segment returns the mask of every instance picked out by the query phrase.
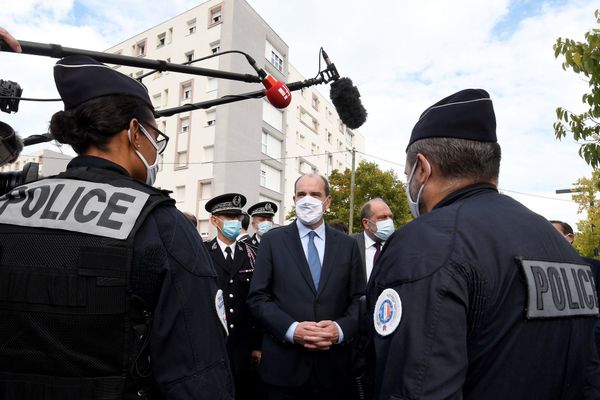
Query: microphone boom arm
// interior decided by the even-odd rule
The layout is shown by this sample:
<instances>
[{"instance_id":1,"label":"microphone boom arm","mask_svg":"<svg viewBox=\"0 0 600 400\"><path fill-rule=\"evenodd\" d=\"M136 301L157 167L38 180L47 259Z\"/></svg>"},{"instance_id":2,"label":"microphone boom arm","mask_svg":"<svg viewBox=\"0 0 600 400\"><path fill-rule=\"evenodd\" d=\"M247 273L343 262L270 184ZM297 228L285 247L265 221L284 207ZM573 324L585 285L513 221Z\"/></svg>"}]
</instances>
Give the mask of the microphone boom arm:
<instances>
[{"instance_id":1,"label":"microphone boom arm","mask_svg":"<svg viewBox=\"0 0 600 400\"><path fill-rule=\"evenodd\" d=\"M202 109L207 109L214 106L236 102L249 99L256 99L265 97L265 89L236 95L227 95L217 99L200 102L171 108L154 112L156 117L167 117L184 112ZM290 83L286 85L290 91L295 91L312 86L321 84L325 84L338 79L339 75L335 66L332 64L324 70L319 72L318 77Z\"/></svg>"},{"instance_id":2,"label":"microphone boom arm","mask_svg":"<svg viewBox=\"0 0 600 400\"><path fill-rule=\"evenodd\" d=\"M240 81L252 83L259 83L263 80L254 75L248 74L242 74L171 63L164 60L158 60L93 51L81 49L65 47L57 44L45 44L36 42L24 41L19 41L23 54L46 56L54 58L61 58L74 55L83 55L91 57L103 63L116 64L134 67L151 69L159 71L168 71ZM0 39L0 50L8 52L14 52L4 41Z\"/></svg>"}]
</instances>

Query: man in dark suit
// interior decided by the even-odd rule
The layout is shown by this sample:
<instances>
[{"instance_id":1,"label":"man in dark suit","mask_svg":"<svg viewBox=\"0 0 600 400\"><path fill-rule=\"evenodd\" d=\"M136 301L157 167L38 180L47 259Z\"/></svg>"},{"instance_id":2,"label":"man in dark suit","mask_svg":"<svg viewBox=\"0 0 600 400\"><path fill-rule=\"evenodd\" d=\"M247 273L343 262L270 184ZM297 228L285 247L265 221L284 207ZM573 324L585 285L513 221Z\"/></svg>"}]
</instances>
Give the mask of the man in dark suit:
<instances>
[{"instance_id":1,"label":"man in dark suit","mask_svg":"<svg viewBox=\"0 0 600 400\"><path fill-rule=\"evenodd\" d=\"M258 362L260 358L260 333L255 324L248 307L245 301L247 297L256 258L253 248L245 243L235 241L241 229L242 208L246 202L245 196L237 193L231 193L218 196L208 201L205 206L206 210L211 213L211 224L217 228L217 236L205 244L212 258L218 278L218 286L223 291L224 307L228 330L227 349L236 390L236 399L254 399L255 385L252 372L253 368Z\"/></svg>"},{"instance_id":2,"label":"man in dark suit","mask_svg":"<svg viewBox=\"0 0 600 400\"><path fill-rule=\"evenodd\" d=\"M393 213L383 199L379 198L374 198L365 203L361 209L361 221L364 231L360 233L350 235L358 242L361 256L363 263L363 269L365 273L366 280L367 282L375 264L379 257L382 248L386 240L394 231Z\"/></svg>"},{"instance_id":3,"label":"man in dark suit","mask_svg":"<svg viewBox=\"0 0 600 400\"><path fill-rule=\"evenodd\" d=\"M318 174L303 175L296 181L294 200L298 219L290 225L268 232L262 239L248 300L253 314L266 332L263 336L262 358L259 371L266 388L266 399L328 399L346 399L350 385L351 349L349 345L358 329L359 300L364 292L365 286L358 246L355 240L327 226L323 219L323 213L330 205L329 185L326 179Z\"/></svg>"}]
</instances>

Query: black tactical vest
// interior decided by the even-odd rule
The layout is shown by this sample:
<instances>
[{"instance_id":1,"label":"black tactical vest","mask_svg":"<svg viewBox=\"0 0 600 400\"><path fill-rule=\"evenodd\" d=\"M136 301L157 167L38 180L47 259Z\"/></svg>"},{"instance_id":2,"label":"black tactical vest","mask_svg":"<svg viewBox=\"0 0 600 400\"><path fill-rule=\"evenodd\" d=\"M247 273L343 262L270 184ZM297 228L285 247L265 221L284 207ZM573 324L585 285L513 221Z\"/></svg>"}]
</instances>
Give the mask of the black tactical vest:
<instances>
[{"instance_id":1,"label":"black tactical vest","mask_svg":"<svg viewBox=\"0 0 600 400\"><path fill-rule=\"evenodd\" d=\"M0 197L0 400L152 399L157 397L149 363L148 346L152 314L141 299L130 293L130 278L135 234L148 215L157 205L172 201L164 193L144 185L127 176L106 173L101 170L83 167L70 169L55 177L26 184Z\"/></svg>"}]
</instances>

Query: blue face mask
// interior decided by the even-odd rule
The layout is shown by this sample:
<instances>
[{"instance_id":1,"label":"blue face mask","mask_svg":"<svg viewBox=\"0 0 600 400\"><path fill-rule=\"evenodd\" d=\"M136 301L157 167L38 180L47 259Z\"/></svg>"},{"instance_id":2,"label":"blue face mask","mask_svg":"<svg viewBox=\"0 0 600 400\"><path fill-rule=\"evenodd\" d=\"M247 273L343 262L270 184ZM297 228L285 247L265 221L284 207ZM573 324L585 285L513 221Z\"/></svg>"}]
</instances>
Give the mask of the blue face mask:
<instances>
[{"instance_id":1,"label":"blue face mask","mask_svg":"<svg viewBox=\"0 0 600 400\"><path fill-rule=\"evenodd\" d=\"M221 231L226 238L230 240L235 240L240 233L241 231L241 221L237 220L224 220L223 223L223 227Z\"/></svg>"},{"instance_id":2,"label":"blue face mask","mask_svg":"<svg viewBox=\"0 0 600 400\"><path fill-rule=\"evenodd\" d=\"M377 221L376 224L377 229L374 233L374 235L378 238L383 241L386 241L389 237L394 231L395 230L394 223L392 219L388 219L381 221Z\"/></svg>"},{"instance_id":3,"label":"blue face mask","mask_svg":"<svg viewBox=\"0 0 600 400\"><path fill-rule=\"evenodd\" d=\"M262 236L271 229L273 225L271 221L263 221L258 224L258 233L261 237Z\"/></svg>"}]
</instances>

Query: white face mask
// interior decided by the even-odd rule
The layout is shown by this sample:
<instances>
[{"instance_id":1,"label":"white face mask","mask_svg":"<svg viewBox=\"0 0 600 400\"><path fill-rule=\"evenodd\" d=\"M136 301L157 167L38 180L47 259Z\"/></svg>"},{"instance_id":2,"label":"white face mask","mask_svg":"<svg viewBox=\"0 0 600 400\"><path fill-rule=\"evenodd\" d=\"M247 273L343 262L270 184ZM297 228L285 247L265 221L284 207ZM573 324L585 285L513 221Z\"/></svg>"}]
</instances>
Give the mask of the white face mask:
<instances>
[{"instance_id":1,"label":"white face mask","mask_svg":"<svg viewBox=\"0 0 600 400\"><path fill-rule=\"evenodd\" d=\"M144 156L134 146L134 150L143 163L147 170L146 178L145 183L151 187L155 183L158 171L158 165L159 159L158 146L155 141L143 126L139 125L141 130L156 150L156 155L154 163L150 166ZM132 131L128 130L128 136L131 143L131 132Z\"/></svg>"},{"instance_id":2,"label":"white face mask","mask_svg":"<svg viewBox=\"0 0 600 400\"><path fill-rule=\"evenodd\" d=\"M414 218L420 217L420 209L419 204L422 192L426 184L422 184L417 193L417 197L414 201L412 200L411 189L411 184L414 177L419 160L417 159L415 163L407 180L406 187L406 191L409 208Z\"/></svg>"},{"instance_id":3,"label":"white face mask","mask_svg":"<svg viewBox=\"0 0 600 400\"><path fill-rule=\"evenodd\" d=\"M393 220L391 219L387 219L385 220L376 222L376 226L377 228L375 233L374 231L374 235L382 241L386 241L389 237L393 233L395 229Z\"/></svg>"},{"instance_id":4,"label":"white face mask","mask_svg":"<svg viewBox=\"0 0 600 400\"><path fill-rule=\"evenodd\" d=\"M313 197L307 195L300 199L296 203L296 214L301 223L305 225L312 225L322 219L323 213L323 202Z\"/></svg>"}]
</instances>

